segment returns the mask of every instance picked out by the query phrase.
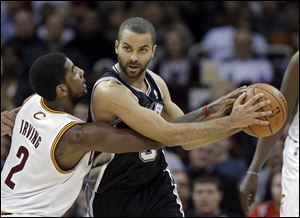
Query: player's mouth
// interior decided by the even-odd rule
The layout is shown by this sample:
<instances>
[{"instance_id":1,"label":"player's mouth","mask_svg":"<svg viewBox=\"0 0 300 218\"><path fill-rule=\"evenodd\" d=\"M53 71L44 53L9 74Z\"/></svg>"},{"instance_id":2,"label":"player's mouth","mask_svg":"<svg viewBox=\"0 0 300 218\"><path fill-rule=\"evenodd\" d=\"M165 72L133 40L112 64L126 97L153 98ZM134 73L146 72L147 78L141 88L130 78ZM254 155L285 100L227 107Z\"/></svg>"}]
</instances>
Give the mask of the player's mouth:
<instances>
[{"instance_id":1,"label":"player's mouth","mask_svg":"<svg viewBox=\"0 0 300 218\"><path fill-rule=\"evenodd\" d=\"M129 64L127 68L129 72L134 73L138 72L140 69L139 65L134 65L130 64L130 66Z\"/></svg>"}]
</instances>

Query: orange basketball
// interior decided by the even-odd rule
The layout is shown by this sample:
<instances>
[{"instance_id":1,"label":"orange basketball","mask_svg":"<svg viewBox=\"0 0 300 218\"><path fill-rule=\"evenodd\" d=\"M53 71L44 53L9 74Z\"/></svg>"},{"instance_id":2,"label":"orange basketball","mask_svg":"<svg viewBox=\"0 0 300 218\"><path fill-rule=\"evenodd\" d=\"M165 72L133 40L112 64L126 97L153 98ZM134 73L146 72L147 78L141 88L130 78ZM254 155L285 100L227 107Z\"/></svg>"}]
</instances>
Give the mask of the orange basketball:
<instances>
[{"instance_id":1,"label":"orange basketball","mask_svg":"<svg viewBox=\"0 0 300 218\"><path fill-rule=\"evenodd\" d=\"M268 84L260 83L251 85L247 89L245 101L246 103L250 98L259 93L263 93L265 95L259 99L259 101L270 100L272 103L260 109L260 111L267 111L271 110L273 114L260 118L260 119L269 121L269 125L264 125L254 124L244 128L243 129L244 132L252 136L259 137L266 137L274 134L280 130L286 122L288 110L287 103L284 97L280 91L274 87Z\"/></svg>"}]
</instances>

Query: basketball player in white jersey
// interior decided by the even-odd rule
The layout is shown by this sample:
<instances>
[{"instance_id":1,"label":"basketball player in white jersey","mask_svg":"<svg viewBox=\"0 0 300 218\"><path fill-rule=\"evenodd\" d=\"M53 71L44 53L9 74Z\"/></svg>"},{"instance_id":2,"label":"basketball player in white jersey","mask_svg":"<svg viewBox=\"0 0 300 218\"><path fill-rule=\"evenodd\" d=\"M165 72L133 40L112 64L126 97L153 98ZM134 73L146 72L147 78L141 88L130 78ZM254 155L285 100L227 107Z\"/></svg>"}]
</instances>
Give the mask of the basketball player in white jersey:
<instances>
[{"instance_id":1,"label":"basketball player in white jersey","mask_svg":"<svg viewBox=\"0 0 300 218\"><path fill-rule=\"evenodd\" d=\"M53 53L40 57L30 68L30 81L37 94L30 97L18 112L13 130L11 148L1 174L1 216L62 216L72 205L76 199L81 189L84 177L90 168L90 156L91 150L106 152L127 152L161 148L161 145L130 131L116 129L107 124L97 123L86 123L73 115L74 106L80 98L87 93L84 76L84 71L74 65L71 60L61 53Z\"/></svg>"},{"instance_id":2,"label":"basketball player in white jersey","mask_svg":"<svg viewBox=\"0 0 300 218\"><path fill-rule=\"evenodd\" d=\"M11 136L13 126L14 126L15 119L18 112L20 108L20 107L16 108L15 108L9 111L5 111L1 112L1 136L7 135Z\"/></svg>"},{"instance_id":3,"label":"basketball player in white jersey","mask_svg":"<svg viewBox=\"0 0 300 218\"><path fill-rule=\"evenodd\" d=\"M292 58L285 73L281 87L281 91L287 100L289 111L289 121L294 116L293 120L289 129L288 135L286 139L283 155L282 184L282 198L280 212L280 217L299 217L299 101L299 51L297 51ZM248 212L249 206L254 202L257 189L258 174L271 151L273 146L282 134L284 127L279 132L269 137L260 139L258 142L255 154L246 176L242 182L240 188L241 199L246 212Z\"/></svg>"}]
</instances>

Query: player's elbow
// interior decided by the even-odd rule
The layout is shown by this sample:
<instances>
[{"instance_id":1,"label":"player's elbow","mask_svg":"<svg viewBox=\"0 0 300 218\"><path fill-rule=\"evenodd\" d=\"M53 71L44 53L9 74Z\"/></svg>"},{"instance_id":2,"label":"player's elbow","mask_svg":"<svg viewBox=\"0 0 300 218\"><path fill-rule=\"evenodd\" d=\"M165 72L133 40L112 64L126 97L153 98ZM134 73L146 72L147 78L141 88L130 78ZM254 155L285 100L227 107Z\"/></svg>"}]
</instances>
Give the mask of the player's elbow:
<instances>
[{"instance_id":1,"label":"player's elbow","mask_svg":"<svg viewBox=\"0 0 300 218\"><path fill-rule=\"evenodd\" d=\"M207 141L197 141L196 143L192 143L186 144L181 145L181 147L185 150L190 151L188 150L193 150L193 149L201 147L207 144L209 144L209 142Z\"/></svg>"},{"instance_id":2,"label":"player's elbow","mask_svg":"<svg viewBox=\"0 0 300 218\"><path fill-rule=\"evenodd\" d=\"M194 149L194 147L186 145L181 145L181 146L184 150L189 151Z\"/></svg>"},{"instance_id":3,"label":"player's elbow","mask_svg":"<svg viewBox=\"0 0 300 218\"><path fill-rule=\"evenodd\" d=\"M166 144L160 143L161 142L152 141L152 143L148 146L150 146L149 149L155 149L156 150L164 148Z\"/></svg>"}]
</instances>

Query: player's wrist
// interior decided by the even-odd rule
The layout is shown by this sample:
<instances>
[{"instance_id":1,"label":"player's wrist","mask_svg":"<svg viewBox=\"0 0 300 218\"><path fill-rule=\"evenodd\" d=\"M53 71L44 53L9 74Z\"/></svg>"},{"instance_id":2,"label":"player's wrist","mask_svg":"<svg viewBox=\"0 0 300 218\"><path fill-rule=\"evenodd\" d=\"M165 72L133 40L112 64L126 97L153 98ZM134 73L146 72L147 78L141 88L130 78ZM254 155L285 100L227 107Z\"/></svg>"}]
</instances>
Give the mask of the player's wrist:
<instances>
[{"instance_id":1,"label":"player's wrist","mask_svg":"<svg viewBox=\"0 0 300 218\"><path fill-rule=\"evenodd\" d=\"M206 105L208 104L204 105L203 109L204 113L205 116L209 117L211 114L212 113L208 105Z\"/></svg>"},{"instance_id":2,"label":"player's wrist","mask_svg":"<svg viewBox=\"0 0 300 218\"><path fill-rule=\"evenodd\" d=\"M247 173L247 175L255 176L259 176L259 173L256 171L248 170Z\"/></svg>"},{"instance_id":3,"label":"player's wrist","mask_svg":"<svg viewBox=\"0 0 300 218\"><path fill-rule=\"evenodd\" d=\"M241 129L242 127L241 125L238 117L232 114L229 114L231 115L225 117L227 120L227 124L231 124L227 126L230 128L233 129Z\"/></svg>"}]
</instances>

